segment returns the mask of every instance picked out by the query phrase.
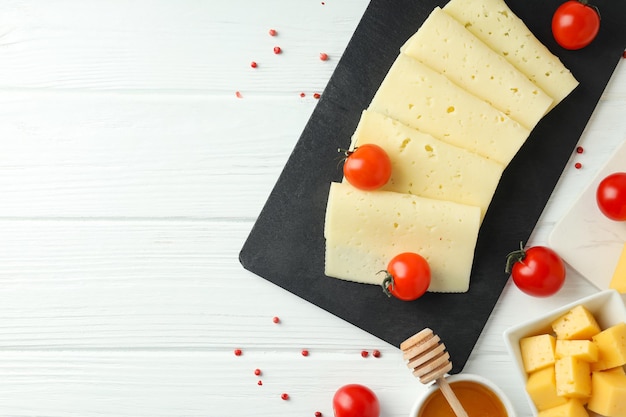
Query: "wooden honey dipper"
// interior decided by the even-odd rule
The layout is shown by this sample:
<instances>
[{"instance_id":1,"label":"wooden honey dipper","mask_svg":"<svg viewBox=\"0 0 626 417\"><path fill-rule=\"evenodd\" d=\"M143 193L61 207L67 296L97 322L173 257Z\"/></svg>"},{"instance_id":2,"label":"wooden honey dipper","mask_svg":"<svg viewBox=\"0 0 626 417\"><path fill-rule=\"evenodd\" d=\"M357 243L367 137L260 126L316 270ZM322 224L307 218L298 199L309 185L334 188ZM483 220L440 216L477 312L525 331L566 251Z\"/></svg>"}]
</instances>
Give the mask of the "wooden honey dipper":
<instances>
[{"instance_id":1,"label":"wooden honey dipper","mask_svg":"<svg viewBox=\"0 0 626 417\"><path fill-rule=\"evenodd\" d=\"M421 383L427 384L434 380L437 384L457 417L469 417L445 378L445 374L451 370L452 366L449 353L445 351L445 345L440 343L440 339L430 328L426 328L402 342L400 347L403 352L404 359L408 361L407 366L413 370L413 375L419 378Z\"/></svg>"}]
</instances>

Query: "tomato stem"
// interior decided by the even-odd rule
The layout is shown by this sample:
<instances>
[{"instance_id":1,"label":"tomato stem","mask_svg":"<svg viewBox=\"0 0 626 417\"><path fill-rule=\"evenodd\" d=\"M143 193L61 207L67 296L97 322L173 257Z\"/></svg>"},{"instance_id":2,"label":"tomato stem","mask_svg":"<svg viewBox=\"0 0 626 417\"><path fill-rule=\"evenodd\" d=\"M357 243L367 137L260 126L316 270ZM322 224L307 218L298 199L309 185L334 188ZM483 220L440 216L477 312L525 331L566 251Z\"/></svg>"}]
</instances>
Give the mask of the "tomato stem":
<instances>
[{"instance_id":1,"label":"tomato stem","mask_svg":"<svg viewBox=\"0 0 626 417\"><path fill-rule=\"evenodd\" d=\"M385 270L382 270L377 273L385 273L385 277L383 280L381 285L384 293L389 297L392 297L392 293L390 292L389 287L393 289L395 285L393 277L389 272Z\"/></svg>"},{"instance_id":2,"label":"tomato stem","mask_svg":"<svg viewBox=\"0 0 626 417\"><path fill-rule=\"evenodd\" d=\"M505 269L505 273L510 274L512 270L513 265L517 262L521 262L525 259L526 255L526 251L524 249L522 240L520 242L520 249L515 251L510 252L507 256L507 259Z\"/></svg>"}]
</instances>

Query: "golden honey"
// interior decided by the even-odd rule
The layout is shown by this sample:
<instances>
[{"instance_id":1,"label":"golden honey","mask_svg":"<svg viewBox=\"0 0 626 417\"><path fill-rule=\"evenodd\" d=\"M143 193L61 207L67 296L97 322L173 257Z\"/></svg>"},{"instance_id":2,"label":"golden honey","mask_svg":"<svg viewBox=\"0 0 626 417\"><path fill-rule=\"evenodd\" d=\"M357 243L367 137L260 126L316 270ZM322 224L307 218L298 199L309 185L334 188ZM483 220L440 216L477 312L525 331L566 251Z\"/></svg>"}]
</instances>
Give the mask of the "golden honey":
<instances>
[{"instance_id":1,"label":"golden honey","mask_svg":"<svg viewBox=\"0 0 626 417\"><path fill-rule=\"evenodd\" d=\"M507 417L508 415L503 403L493 391L484 385L473 381L456 381L449 384L466 411L469 417ZM426 399L421 409L418 413L417 417L456 417L452 409L440 390L436 390Z\"/></svg>"}]
</instances>

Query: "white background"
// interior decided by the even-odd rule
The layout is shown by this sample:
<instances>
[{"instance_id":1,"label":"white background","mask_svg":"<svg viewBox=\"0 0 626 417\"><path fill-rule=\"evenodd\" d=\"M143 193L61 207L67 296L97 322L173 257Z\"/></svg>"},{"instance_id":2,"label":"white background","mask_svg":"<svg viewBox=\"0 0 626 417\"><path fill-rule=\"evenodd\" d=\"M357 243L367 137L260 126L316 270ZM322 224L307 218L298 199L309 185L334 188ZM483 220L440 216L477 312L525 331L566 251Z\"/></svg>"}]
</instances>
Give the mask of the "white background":
<instances>
[{"instance_id":1,"label":"white background","mask_svg":"<svg viewBox=\"0 0 626 417\"><path fill-rule=\"evenodd\" d=\"M406 368L397 349L245 271L236 257L317 101L312 94L322 92L368 3L364 0L168 1L0 0L0 416L290 416L332 415L331 398L337 387L349 383L367 384L380 398L383 416L405 416L422 388ZM554 225L626 135L626 62L621 62L581 140L586 152L574 155L528 244L544 244ZM597 290L570 269L566 285L556 297L535 300L508 284L464 370L490 377L509 395L521 417L530 414L521 382L504 347L502 332L510 326ZM381 350L381 358L361 357L361 350ZM284 50L279 56L271 51L276 44ZM321 52L329 54L328 62L318 59ZM275 38L267 33L272 27L279 33Z\"/></svg>"}]
</instances>

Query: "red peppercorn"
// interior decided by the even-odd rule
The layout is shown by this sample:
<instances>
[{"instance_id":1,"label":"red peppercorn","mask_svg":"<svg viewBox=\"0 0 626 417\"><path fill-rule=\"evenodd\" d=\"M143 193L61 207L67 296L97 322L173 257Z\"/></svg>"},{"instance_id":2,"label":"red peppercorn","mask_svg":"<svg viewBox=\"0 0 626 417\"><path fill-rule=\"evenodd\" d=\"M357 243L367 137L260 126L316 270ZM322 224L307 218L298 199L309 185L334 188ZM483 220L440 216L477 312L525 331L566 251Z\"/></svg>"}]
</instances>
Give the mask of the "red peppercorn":
<instances>
[{"instance_id":1,"label":"red peppercorn","mask_svg":"<svg viewBox=\"0 0 626 417\"><path fill-rule=\"evenodd\" d=\"M283 400L287 400L289 399L289 395L286 393L282 393L281 395L281 399Z\"/></svg>"},{"instance_id":2,"label":"red peppercorn","mask_svg":"<svg viewBox=\"0 0 626 417\"><path fill-rule=\"evenodd\" d=\"M367 358L369 356L369 352L365 350L363 350L362 352L361 350L361 355L363 358Z\"/></svg>"},{"instance_id":3,"label":"red peppercorn","mask_svg":"<svg viewBox=\"0 0 626 417\"><path fill-rule=\"evenodd\" d=\"M270 36L275 36L277 35L277 31L274 29L270 29L268 33L269 33Z\"/></svg>"},{"instance_id":4,"label":"red peppercorn","mask_svg":"<svg viewBox=\"0 0 626 417\"><path fill-rule=\"evenodd\" d=\"M320 57L319 55L320 60L324 61L328 60L328 55L325 53L320 53Z\"/></svg>"},{"instance_id":5,"label":"red peppercorn","mask_svg":"<svg viewBox=\"0 0 626 417\"><path fill-rule=\"evenodd\" d=\"M273 50L275 54L279 54L282 53L282 49L278 46L275 46L273 49Z\"/></svg>"},{"instance_id":6,"label":"red peppercorn","mask_svg":"<svg viewBox=\"0 0 626 417\"><path fill-rule=\"evenodd\" d=\"M307 357L309 355L309 351L305 349L304 348L301 352L302 356L303 356Z\"/></svg>"},{"instance_id":7,"label":"red peppercorn","mask_svg":"<svg viewBox=\"0 0 626 417\"><path fill-rule=\"evenodd\" d=\"M280 323L280 318L276 316L275 315L272 319L273 323Z\"/></svg>"},{"instance_id":8,"label":"red peppercorn","mask_svg":"<svg viewBox=\"0 0 626 417\"><path fill-rule=\"evenodd\" d=\"M257 368L257 369L254 370L254 374L257 376L261 375L261 370Z\"/></svg>"},{"instance_id":9,"label":"red peppercorn","mask_svg":"<svg viewBox=\"0 0 626 417\"><path fill-rule=\"evenodd\" d=\"M252 68L257 68L258 64L254 61L252 61L250 65Z\"/></svg>"},{"instance_id":10,"label":"red peppercorn","mask_svg":"<svg viewBox=\"0 0 626 417\"><path fill-rule=\"evenodd\" d=\"M317 411L314 413L315 417L322 417L322 413L319 411Z\"/></svg>"},{"instance_id":11,"label":"red peppercorn","mask_svg":"<svg viewBox=\"0 0 626 417\"><path fill-rule=\"evenodd\" d=\"M262 380L259 380L257 383L257 385L262 386L263 385Z\"/></svg>"},{"instance_id":12,"label":"red peppercorn","mask_svg":"<svg viewBox=\"0 0 626 417\"><path fill-rule=\"evenodd\" d=\"M241 356L242 354L242 350L240 349L236 349L235 348L234 353L237 356Z\"/></svg>"},{"instance_id":13,"label":"red peppercorn","mask_svg":"<svg viewBox=\"0 0 626 417\"><path fill-rule=\"evenodd\" d=\"M241 93L242 92L236 91L235 94L237 98L241 98L243 97Z\"/></svg>"},{"instance_id":14,"label":"red peppercorn","mask_svg":"<svg viewBox=\"0 0 626 417\"><path fill-rule=\"evenodd\" d=\"M578 169L582 168L582 164L580 162L576 162L578 163L574 163L576 164L574 165L576 169Z\"/></svg>"},{"instance_id":15,"label":"red peppercorn","mask_svg":"<svg viewBox=\"0 0 626 417\"><path fill-rule=\"evenodd\" d=\"M318 93L314 93L313 96L315 99L318 99L322 96Z\"/></svg>"},{"instance_id":16,"label":"red peppercorn","mask_svg":"<svg viewBox=\"0 0 626 417\"><path fill-rule=\"evenodd\" d=\"M626 59L626 50L624 51L623 52L622 57Z\"/></svg>"},{"instance_id":17,"label":"red peppercorn","mask_svg":"<svg viewBox=\"0 0 626 417\"><path fill-rule=\"evenodd\" d=\"M381 356L381 352L378 350L373 350L372 354L375 358L379 358Z\"/></svg>"},{"instance_id":18,"label":"red peppercorn","mask_svg":"<svg viewBox=\"0 0 626 417\"><path fill-rule=\"evenodd\" d=\"M300 95L300 97L304 98L306 95L304 92L301 92Z\"/></svg>"},{"instance_id":19,"label":"red peppercorn","mask_svg":"<svg viewBox=\"0 0 626 417\"><path fill-rule=\"evenodd\" d=\"M576 151L578 154L582 154L584 151L583 147L582 146L578 146L576 149Z\"/></svg>"}]
</instances>

